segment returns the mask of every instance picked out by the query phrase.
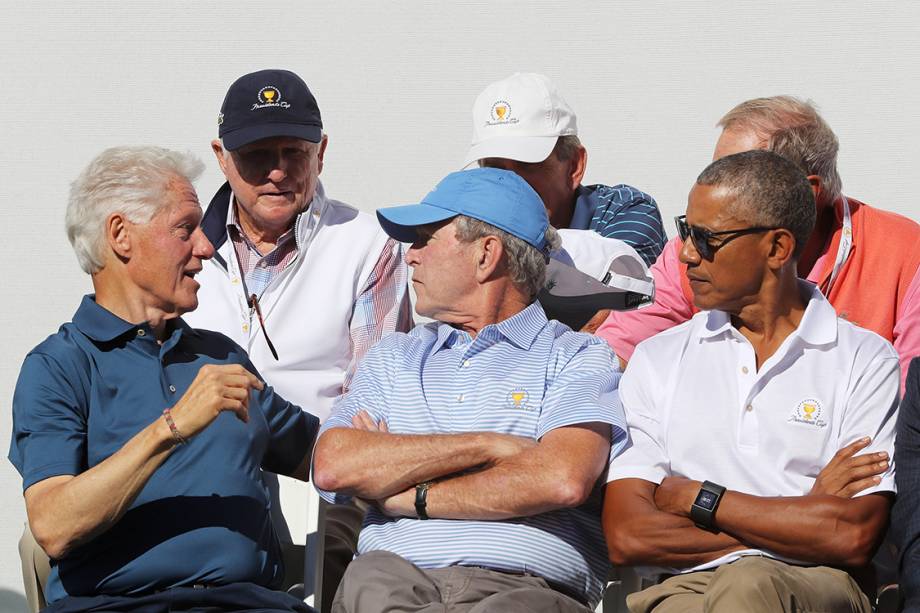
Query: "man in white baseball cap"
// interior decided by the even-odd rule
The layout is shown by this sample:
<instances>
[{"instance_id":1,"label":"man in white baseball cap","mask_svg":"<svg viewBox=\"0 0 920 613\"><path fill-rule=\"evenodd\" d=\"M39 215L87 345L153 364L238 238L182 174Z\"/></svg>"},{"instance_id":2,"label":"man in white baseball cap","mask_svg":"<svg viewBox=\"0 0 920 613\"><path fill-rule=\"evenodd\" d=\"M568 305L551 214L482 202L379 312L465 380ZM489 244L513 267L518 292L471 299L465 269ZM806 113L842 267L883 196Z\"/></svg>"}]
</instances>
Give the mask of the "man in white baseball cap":
<instances>
[{"instance_id":1,"label":"man in white baseball cap","mask_svg":"<svg viewBox=\"0 0 920 613\"><path fill-rule=\"evenodd\" d=\"M667 240L656 202L651 196L629 185L581 185L587 162L587 151L578 138L576 115L546 76L534 73L516 73L486 87L474 102L472 144L464 162L465 167L477 162L482 166L512 170L525 179L543 199L554 227L591 230L603 236L620 239L635 249L649 266L654 262Z\"/></svg>"}]
</instances>

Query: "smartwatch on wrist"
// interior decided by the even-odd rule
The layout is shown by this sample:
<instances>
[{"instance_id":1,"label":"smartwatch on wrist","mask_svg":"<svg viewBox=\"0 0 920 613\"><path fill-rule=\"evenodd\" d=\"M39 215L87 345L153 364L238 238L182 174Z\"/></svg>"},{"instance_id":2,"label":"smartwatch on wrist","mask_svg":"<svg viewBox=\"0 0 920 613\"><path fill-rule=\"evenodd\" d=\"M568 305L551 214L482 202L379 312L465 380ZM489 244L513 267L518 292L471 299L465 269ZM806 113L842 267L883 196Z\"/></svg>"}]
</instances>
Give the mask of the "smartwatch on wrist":
<instances>
[{"instance_id":1,"label":"smartwatch on wrist","mask_svg":"<svg viewBox=\"0 0 920 613\"><path fill-rule=\"evenodd\" d=\"M427 512L427 494L432 482L428 481L416 485L415 507L418 519L423 520L429 519Z\"/></svg>"},{"instance_id":2,"label":"smartwatch on wrist","mask_svg":"<svg viewBox=\"0 0 920 613\"><path fill-rule=\"evenodd\" d=\"M708 481L704 481L698 494L690 509L690 517L698 527L708 530L713 530L715 525L715 514L726 488L717 484Z\"/></svg>"}]
</instances>

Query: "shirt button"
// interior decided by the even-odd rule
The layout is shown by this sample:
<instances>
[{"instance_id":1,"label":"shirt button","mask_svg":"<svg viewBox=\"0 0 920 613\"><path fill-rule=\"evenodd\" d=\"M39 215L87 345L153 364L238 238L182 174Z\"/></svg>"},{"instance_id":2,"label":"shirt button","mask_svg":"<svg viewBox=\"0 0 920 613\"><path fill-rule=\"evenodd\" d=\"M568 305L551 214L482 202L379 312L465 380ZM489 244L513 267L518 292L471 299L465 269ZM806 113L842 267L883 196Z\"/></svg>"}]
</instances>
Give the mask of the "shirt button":
<instances>
[{"instance_id":1,"label":"shirt button","mask_svg":"<svg viewBox=\"0 0 920 613\"><path fill-rule=\"evenodd\" d=\"M243 333L248 332L249 326L248 324L243 324L242 329Z\"/></svg>"},{"instance_id":2,"label":"shirt button","mask_svg":"<svg viewBox=\"0 0 920 613\"><path fill-rule=\"evenodd\" d=\"M469 359L466 359L462 364L462 366L465 368L470 366L471 362Z\"/></svg>"},{"instance_id":3,"label":"shirt button","mask_svg":"<svg viewBox=\"0 0 920 613\"><path fill-rule=\"evenodd\" d=\"M176 391L176 389L174 385L170 385L169 388L170 392L175 393Z\"/></svg>"},{"instance_id":4,"label":"shirt button","mask_svg":"<svg viewBox=\"0 0 920 613\"><path fill-rule=\"evenodd\" d=\"M749 371L747 367L745 366L741 368L742 373L744 374L748 374Z\"/></svg>"},{"instance_id":5,"label":"shirt button","mask_svg":"<svg viewBox=\"0 0 920 613\"><path fill-rule=\"evenodd\" d=\"M746 411L750 412L753 411L753 406L750 404L749 403L746 407Z\"/></svg>"},{"instance_id":6,"label":"shirt button","mask_svg":"<svg viewBox=\"0 0 920 613\"><path fill-rule=\"evenodd\" d=\"M457 396L457 402L463 402L464 398L464 396L465 395L461 394Z\"/></svg>"},{"instance_id":7,"label":"shirt button","mask_svg":"<svg viewBox=\"0 0 920 613\"><path fill-rule=\"evenodd\" d=\"M137 332L137 336L142 337L144 337L146 333L145 332L143 329L138 329Z\"/></svg>"}]
</instances>

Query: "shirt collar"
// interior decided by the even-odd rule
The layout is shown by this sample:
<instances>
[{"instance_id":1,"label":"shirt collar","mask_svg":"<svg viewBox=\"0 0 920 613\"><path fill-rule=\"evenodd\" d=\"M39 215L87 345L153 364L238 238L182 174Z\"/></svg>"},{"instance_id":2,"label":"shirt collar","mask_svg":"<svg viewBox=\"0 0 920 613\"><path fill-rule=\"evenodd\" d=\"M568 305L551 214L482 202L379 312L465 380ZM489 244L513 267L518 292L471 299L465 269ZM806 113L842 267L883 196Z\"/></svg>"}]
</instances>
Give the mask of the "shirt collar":
<instances>
[{"instance_id":1,"label":"shirt collar","mask_svg":"<svg viewBox=\"0 0 920 613\"><path fill-rule=\"evenodd\" d=\"M89 294L84 296L79 307L73 318L73 323L81 332L92 340L98 342L107 342L138 329L150 330L148 323L134 324L122 319L97 303L94 294ZM177 337L177 331L181 334L189 334L197 336L197 332L192 328L181 318L171 320L167 325L170 330L170 337Z\"/></svg>"},{"instance_id":2,"label":"shirt collar","mask_svg":"<svg viewBox=\"0 0 920 613\"><path fill-rule=\"evenodd\" d=\"M814 346L826 345L835 342L837 337L837 316L833 307L814 284L804 281L799 281L809 286L811 294L803 316L798 326L792 335L797 337L807 344ZM729 314L723 311L713 310L706 313L703 326L697 328L697 336L702 339L711 339L732 331L732 326Z\"/></svg>"},{"instance_id":3,"label":"shirt collar","mask_svg":"<svg viewBox=\"0 0 920 613\"><path fill-rule=\"evenodd\" d=\"M520 349L529 349L548 322L540 302L536 301L514 315L498 323L488 325L481 329L479 335L487 337L491 334L498 333ZM452 345L462 336L470 337L467 333L457 329L446 323L440 323L438 329L435 344L435 351L448 344Z\"/></svg>"},{"instance_id":4,"label":"shirt collar","mask_svg":"<svg viewBox=\"0 0 920 613\"><path fill-rule=\"evenodd\" d=\"M215 196L205 213L205 218L201 224L216 250L223 244L228 236L228 229L237 224L234 202L235 198L229 184L225 183ZM307 207L295 217L293 228L297 249L302 250L307 243L311 234L327 207L328 202L322 182L318 180L316 186L313 198ZM212 215L222 215L224 231L218 234L214 225L216 221Z\"/></svg>"},{"instance_id":5,"label":"shirt collar","mask_svg":"<svg viewBox=\"0 0 920 613\"><path fill-rule=\"evenodd\" d=\"M228 212L227 229L231 237L235 234L239 239L243 241L250 250L254 250L258 252L253 242L243 229L239 222L236 203L235 196L231 195L231 205ZM310 209L309 207L297 215L293 225L279 237L275 248L287 242L293 234L297 250L301 249L299 232L301 220Z\"/></svg>"},{"instance_id":6,"label":"shirt collar","mask_svg":"<svg viewBox=\"0 0 920 613\"><path fill-rule=\"evenodd\" d=\"M73 318L74 325L85 335L95 341L102 342L109 341L139 327L122 319L96 303L94 294L89 294L84 296L78 309Z\"/></svg>"}]
</instances>

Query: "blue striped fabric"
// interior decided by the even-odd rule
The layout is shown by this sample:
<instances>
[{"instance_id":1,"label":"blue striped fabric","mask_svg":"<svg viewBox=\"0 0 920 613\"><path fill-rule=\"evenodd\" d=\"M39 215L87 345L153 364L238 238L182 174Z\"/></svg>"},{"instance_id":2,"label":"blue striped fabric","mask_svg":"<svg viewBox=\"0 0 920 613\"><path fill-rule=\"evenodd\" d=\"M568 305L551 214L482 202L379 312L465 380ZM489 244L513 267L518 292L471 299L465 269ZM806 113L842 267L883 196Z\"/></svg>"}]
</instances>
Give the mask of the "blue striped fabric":
<instances>
[{"instance_id":1,"label":"blue striped fabric","mask_svg":"<svg viewBox=\"0 0 920 613\"><path fill-rule=\"evenodd\" d=\"M648 265L652 265L664 248L667 241L667 237L656 201L649 195L629 185L620 184L614 186L598 185L580 186L577 194L576 205L571 227L575 229L591 229L603 236L622 240L634 248Z\"/></svg>"},{"instance_id":2,"label":"blue striped fabric","mask_svg":"<svg viewBox=\"0 0 920 613\"><path fill-rule=\"evenodd\" d=\"M475 339L449 325L436 323L419 326L408 334L393 333L370 350L360 365L348 394L339 398L322 430L351 426L351 418L362 409L378 420L385 420L391 432L401 434L459 433L493 431L538 439L555 428L587 422L611 423L611 459L625 445L625 419L616 389L620 378L614 354L606 343L590 335L573 332L557 321L547 321L541 306L536 302L509 319L482 329ZM582 507L504 521L419 520L412 518L388 518L372 507L366 518L358 546L359 554L374 550L388 550L423 568L443 568L454 564L536 574L594 602L599 600L608 571L608 558L600 523L601 491L598 487ZM345 498L319 491L329 502Z\"/></svg>"}]
</instances>

